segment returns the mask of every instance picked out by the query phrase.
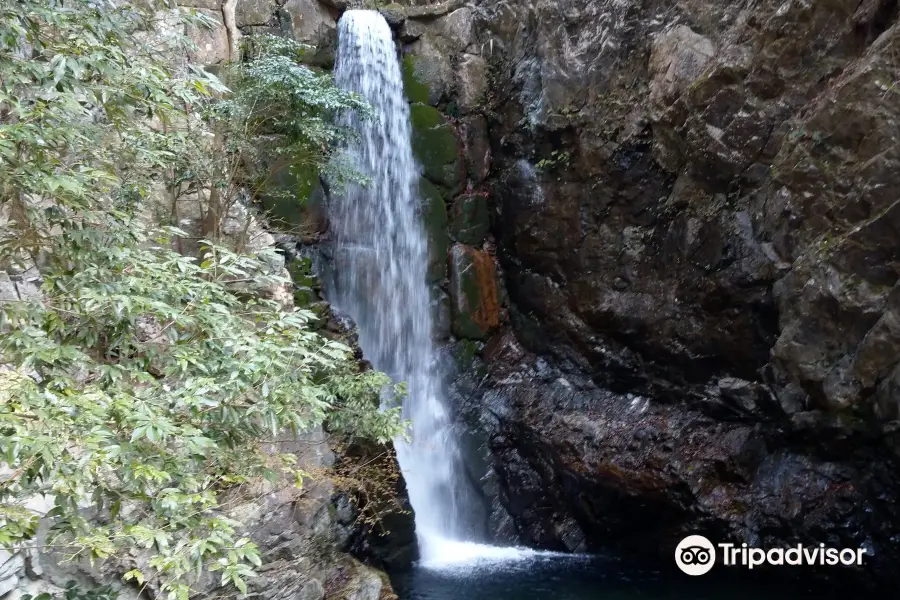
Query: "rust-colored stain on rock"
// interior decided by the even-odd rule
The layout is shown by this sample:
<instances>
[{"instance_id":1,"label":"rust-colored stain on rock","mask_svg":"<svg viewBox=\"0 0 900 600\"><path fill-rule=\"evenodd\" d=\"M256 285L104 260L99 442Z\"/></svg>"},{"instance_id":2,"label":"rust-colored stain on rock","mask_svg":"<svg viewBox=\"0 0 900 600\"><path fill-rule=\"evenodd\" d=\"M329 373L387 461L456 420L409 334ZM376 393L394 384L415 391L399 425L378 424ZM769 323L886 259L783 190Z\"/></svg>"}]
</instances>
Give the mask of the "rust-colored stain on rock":
<instances>
[{"instance_id":1,"label":"rust-colored stain on rock","mask_svg":"<svg viewBox=\"0 0 900 600\"><path fill-rule=\"evenodd\" d=\"M492 257L487 252L471 249L472 265L474 272L474 278L478 288L478 305L473 307L473 319L483 331L488 331L499 325L500 321L500 308L495 266Z\"/></svg>"}]
</instances>

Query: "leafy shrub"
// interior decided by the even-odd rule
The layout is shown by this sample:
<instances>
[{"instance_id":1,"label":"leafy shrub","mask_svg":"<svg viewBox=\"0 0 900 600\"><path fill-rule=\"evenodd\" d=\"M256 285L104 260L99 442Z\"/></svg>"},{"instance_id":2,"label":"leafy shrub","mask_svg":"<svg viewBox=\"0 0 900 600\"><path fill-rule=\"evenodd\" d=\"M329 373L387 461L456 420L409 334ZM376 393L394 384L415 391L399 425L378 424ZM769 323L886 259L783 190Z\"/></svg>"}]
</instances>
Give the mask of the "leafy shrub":
<instances>
[{"instance_id":1,"label":"leafy shrub","mask_svg":"<svg viewBox=\"0 0 900 600\"><path fill-rule=\"evenodd\" d=\"M42 593L35 597L28 594L24 595L21 600L117 600L119 594L109 586L104 586L90 590L81 590L74 581L69 581L66 585L63 594L55 597L47 593Z\"/></svg>"},{"instance_id":2,"label":"leafy shrub","mask_svg":"<svg viewBox=\"0 0 900 600\"><path fill-rule=\"evenodd\" d=\"M270 270L274 258L265 251L252 256L230 249L220 237L220 223L244 182L253 178L252 155L243 151L253 142L235 132L271 125L293 154L303 151L316 169L330 163L343 133L327 124L334 110L366 110L356 98L335 90L329 79L300 69L274 44L276 58L253 57L233 92L211 75L193 68L175 72L152 42L153 13L140 10L144 3L25 0L0 3L0 213L9 220L0 234L0 268L42 270L41 298L0 304L0 453L6 472L0 482L0 544L13 550L29 544L36 534L37 516L24 506L36 494L53 498L52 527L47 543L77 556L134 562L128 551L143 547L145 557L124 578L162 590L170 598L187 599L192 583L206 570L221 572L221 582L242 590L261 562L259 551L219 505L223 490L258 479L302 481L293 457L269 449L282 431L300 432L323 425L346 435L388 440L400 431L398 411L378 411L378 396L389 380L377 372L360 373L348 347L321 337L308 327L312 312L285 309L262 292L284 282ZM190 237L184 230L147 223L152 188L162 181L174 200L189 191L197 195L209 239L201 242L199 261L173 251L173 241ZM290 115L277 115L278 98L291 96ZM285 88L268 90L280 71Z\"/></svg>"}]
</instances>

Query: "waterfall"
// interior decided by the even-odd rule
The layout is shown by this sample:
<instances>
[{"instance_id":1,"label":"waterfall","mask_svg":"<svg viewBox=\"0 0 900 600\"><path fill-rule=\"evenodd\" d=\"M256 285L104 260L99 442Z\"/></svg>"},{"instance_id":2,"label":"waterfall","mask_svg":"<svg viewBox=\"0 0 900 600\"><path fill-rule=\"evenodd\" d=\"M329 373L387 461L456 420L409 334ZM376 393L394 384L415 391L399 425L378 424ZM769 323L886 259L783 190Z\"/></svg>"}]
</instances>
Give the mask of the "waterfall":
<instances>
[{"instance_id":1,"label":"waterfall","mask_svg":"<svg viewBox=\"0 0 900 600\"><path fill-rule=\"evenodd\" d=\"M545 553L473 543L466 500L468 485L441 382L441 370L433 338L433 315L426 273L429 259L428 239L422 217L424 208L417 192L420 170L412 154L409 107L405 99L400 66L390 28L378 11L348 10L339 21L335 76L338 86L363 95L374 109L376 119L360 119L356 114L345 115L345 123L359 133L360 141L348 149L349 158L369 181L365 186L352 185L329 201L329 222L334 252L328 296L335 309L356 321L361 349L373 366L408 386L402 409L403 418L413 422L410 441L396 440L397 455L415 514L416 531L424 566L444 568L518 560Z\"/></svg>"},{"instance_id":2,"label":"waterfall","mask_svg":"<svg viewBox=\"0 0 900 600\"><path fill-rule=\"evenodd\" d=\"M401 413L413 424L410 444L398 439L396 449L416 518L416 529L423 561L438 561L445 541L463 539L458 473L460 460L441 386L441 379L433 339L433 318L427 278L428 244L418 192L419 169L411 151L409 109L404 94L400 67L390 28L382 16L375 11L349 10L341 17L335 77L338 86L362 94L375 109L376 119L363 120L352 114L345 117L362 139L348 151L358 170L370 179L366 186L353 186L330 200L329 215L334 251L331 300L336 309L350 316L357 324L361 349L374 367L407 384L407 394Z\"/></svg>"}]
</instances>

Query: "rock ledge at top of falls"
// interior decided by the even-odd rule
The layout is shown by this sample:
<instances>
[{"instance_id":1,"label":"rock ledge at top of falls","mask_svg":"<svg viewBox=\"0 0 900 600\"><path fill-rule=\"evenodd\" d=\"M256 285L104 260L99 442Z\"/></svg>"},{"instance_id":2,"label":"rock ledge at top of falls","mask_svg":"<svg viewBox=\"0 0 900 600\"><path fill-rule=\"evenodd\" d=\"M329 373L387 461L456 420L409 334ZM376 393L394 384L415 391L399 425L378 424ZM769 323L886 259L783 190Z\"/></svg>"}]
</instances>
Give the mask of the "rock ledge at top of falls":
<instances>
[{"instance_id":1,"label":"rock ledge at top of falls","mask_svg":"<svg viewBox=\"0 0 900 600\"><path fill-rule=\"evenodd\" d=\"M501 321L468 358L457 381L459 406L484 465L472 478L483 483L493 532L527 543L557 549L595 549L633 539L669 557L673 539L687 531L771 546L797 542L866 548L871 556L858 582L898 581L900 513L891 499L900 496L900 295L900 221L896 193L900 186L900 102L895 84L900 70L900 7L891 0L780 1L637 0L477 0L444 15L406 22L397 35L422 86L415 101L438 108L456 126L466 170L465 189L448 200L452 228L459 194L485 192L491 227L483 242L500 268ZM469 143L471 131L483 131L487 143ZM485 61L485 69L471 69L471 56Z\"/></svg>"},{"instance_id":2,"label":"rock ledge at top of falls","mask_svg":"<svg viewBox=\"0 0 900 600\"><path fill-rule=\"evenodd\" d=\"M394 14L399 13L405 17L421 19L429 19L443 16L465 5L467 0L444 0L420 2L406 0L402 2L391 2L385 7L378 8L385 9ZM350 9L370 8L372 3L365 0L317 0L322 4L340 12Z\"/></svg>"}]
</instances>

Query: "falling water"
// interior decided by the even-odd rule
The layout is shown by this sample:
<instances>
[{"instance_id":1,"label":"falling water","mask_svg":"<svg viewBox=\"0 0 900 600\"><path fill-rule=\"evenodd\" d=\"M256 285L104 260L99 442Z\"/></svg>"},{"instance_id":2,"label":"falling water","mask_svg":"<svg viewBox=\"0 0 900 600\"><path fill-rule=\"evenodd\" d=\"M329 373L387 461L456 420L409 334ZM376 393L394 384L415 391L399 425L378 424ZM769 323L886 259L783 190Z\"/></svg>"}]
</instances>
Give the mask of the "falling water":
<instances>
[{"instance_id":1,"label":"falling water","mask_svg":"<svg viewBox=\"0 0 900 600\"><path fill-rule=\"evenodd\" d=\"M376 119L364 120L348 114L348 124L361 134L361 141L349 151L358 169L371 180L365 187L353 186L330 203L329 216L334 242L334 274L330 299L338 310L349 315L358 325L360 344L366 357L378 369L407 384L407 395L402 408L404 417L412 422L411 443L397 441L397 454L416 516L416 528L423 560L439 561L440 550L449 540L464 540L458 490L459 453L442 393L434 345L430 294L426 279L428 245L417 192L419 171L411 150L409 108L404 96L400 67L389 26L379 12L350 9L340 18L336 78L338 86L362 94L375 109Z\"/></svg>"}]
</instances>

